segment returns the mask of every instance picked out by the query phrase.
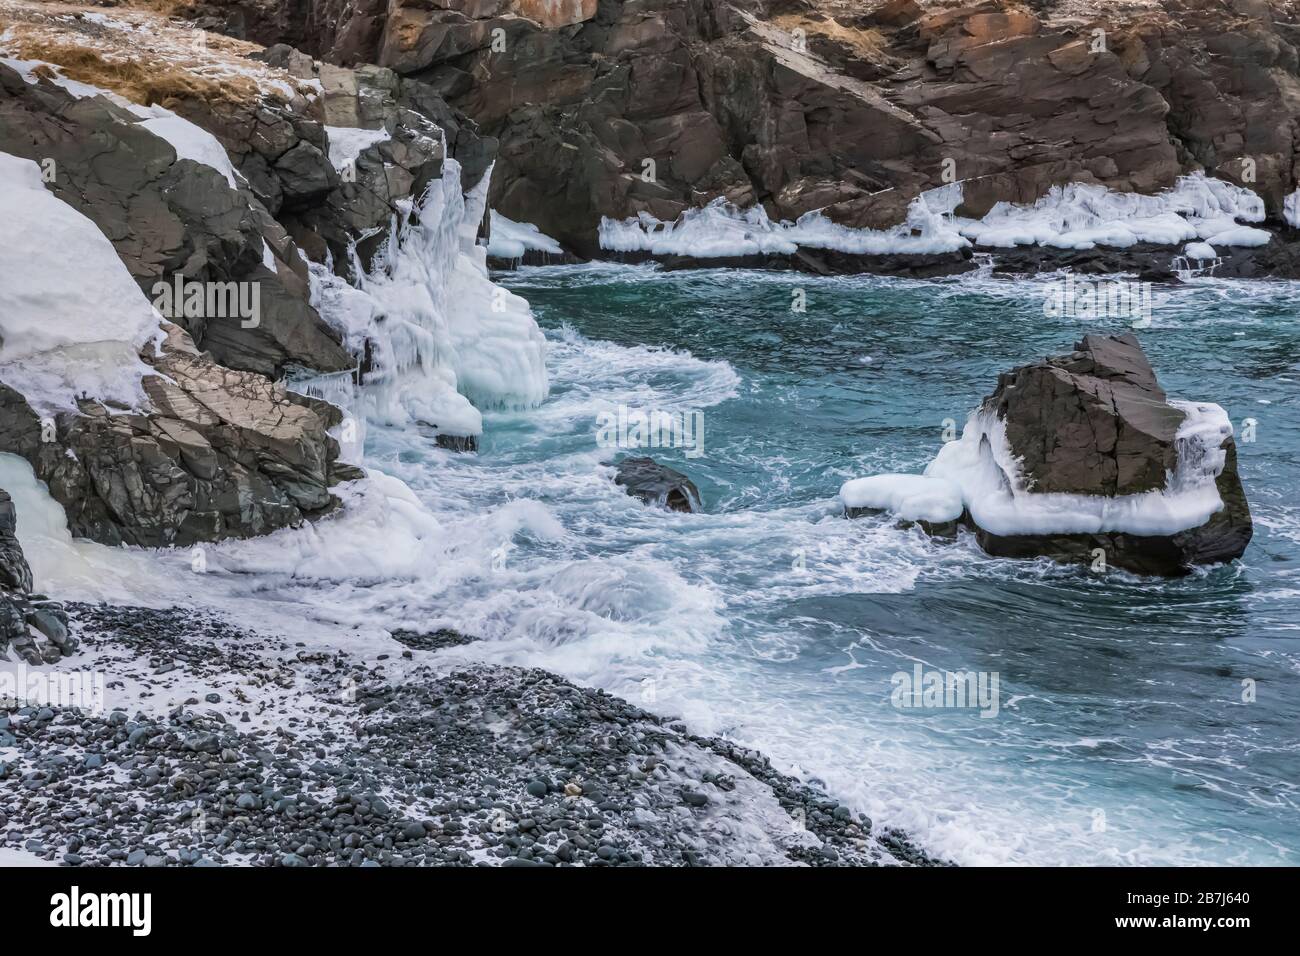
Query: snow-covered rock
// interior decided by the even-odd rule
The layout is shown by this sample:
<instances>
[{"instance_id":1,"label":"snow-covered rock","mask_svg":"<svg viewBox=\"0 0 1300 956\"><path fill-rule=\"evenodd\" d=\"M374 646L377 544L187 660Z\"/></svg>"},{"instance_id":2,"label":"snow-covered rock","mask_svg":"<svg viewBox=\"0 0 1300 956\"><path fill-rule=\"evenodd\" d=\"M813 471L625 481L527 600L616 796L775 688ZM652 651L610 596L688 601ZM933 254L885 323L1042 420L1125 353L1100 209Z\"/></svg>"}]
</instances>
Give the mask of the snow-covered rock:
<instances>
[{"instance_id":1,"label":"snow-covered rock","mask_svg":"<svg viewBox=\"0 0 1300 956\"><path fill-rule=\"evenodd\" d=\"M1220 405L1168 400L1135 337L1128 332L1118 337L1086 335L1072 353L1029 364L1000 376L998 387L969 418L961 437L946 444L921 476L885 475L848 482L840 494L849 515L868 509L884 509L908 521L959 514L987 552L1008 557L1042 556L1158 574L1184 574L1191 566L1229 561L1243 554L1254 529L1238 474L1231 422Z\"/></svg>"}]
</instances>

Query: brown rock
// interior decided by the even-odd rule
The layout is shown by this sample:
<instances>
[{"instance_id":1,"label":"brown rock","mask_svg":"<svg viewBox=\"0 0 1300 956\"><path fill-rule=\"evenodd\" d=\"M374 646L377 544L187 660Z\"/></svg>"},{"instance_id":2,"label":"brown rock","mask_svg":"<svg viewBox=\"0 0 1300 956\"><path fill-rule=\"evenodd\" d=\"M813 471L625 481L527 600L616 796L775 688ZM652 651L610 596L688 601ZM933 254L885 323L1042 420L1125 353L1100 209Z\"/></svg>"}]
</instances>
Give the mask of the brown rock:
<instances>
[{"instance_id":1,"label":"brown rock","mask_svg":"<svg viewBox=\"0 0 1300 956\"><path fill-rule=\"evenodd\" d=\"M1164 488L1166 474L1176 463L1174 436L1185 415L1170 404L1136 338L1130 333L1112 337L1086 335L1071 354L1032 363L1000 376L997 389L983 404L1005 422L1011 451L1021 459L1021 468L1031 492L1060 492L1112 496Z\"/></svg>"}]
</instances>

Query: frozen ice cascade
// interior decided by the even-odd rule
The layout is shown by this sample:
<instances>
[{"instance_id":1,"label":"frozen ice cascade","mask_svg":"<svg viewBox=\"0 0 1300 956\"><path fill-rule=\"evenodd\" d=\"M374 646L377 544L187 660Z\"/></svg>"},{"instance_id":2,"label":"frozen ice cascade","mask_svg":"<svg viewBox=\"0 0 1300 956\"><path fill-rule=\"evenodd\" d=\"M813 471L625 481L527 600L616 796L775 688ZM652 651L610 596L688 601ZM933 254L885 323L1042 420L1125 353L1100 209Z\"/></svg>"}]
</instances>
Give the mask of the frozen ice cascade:
<instances>
[{"instance_id":1,"label":"frozen ice cascade","mask_svg":"<svg viewBox=\"0 0 1300 956\"><path fill-rule=\"evenodd\" d=\"M421 424L451 436L478 436L483 430L481 410L528 408L542 403L548 391L544 337L524 299L490 282L484 247L476 244L477 228L483 217L491 169L468 195L461 194L460 165L448 157L442 178L432 181L419 202L399 209L391 221L388 239L367 268L352 245L350 253L354 285L335 275L330 265L311 264L313 304L343 334L346 346L363 362L359 386L351 372L290 381L292 387L346 408L359 431L366 421L390 425ZM360 448L360 434L343 441L345 453L353 442Z\"/></svg>"}]
</instances>

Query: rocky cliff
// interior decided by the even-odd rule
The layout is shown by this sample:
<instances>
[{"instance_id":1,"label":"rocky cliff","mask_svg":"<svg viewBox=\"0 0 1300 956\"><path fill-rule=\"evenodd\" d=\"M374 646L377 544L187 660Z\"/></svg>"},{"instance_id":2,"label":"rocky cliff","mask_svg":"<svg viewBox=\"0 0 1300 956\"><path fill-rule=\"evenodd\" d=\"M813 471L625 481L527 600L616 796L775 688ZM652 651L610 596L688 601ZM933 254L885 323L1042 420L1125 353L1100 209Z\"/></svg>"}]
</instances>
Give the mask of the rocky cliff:
<instances>
[{"instance_id":1,"label":"rocky cliff","mask_svg":"<svg viewBox=\"0 0 1300 956\"><path fill-rule=\"evenodd\" d=\"M405 220L451 156L467 190L483 179L496 146L422 83L373 65L355 69L320 63L285 45L270 48L211 35L142 7L103 13L74 6L3 0L0 6L0 157L6 161L4 208L25 241L5 247L0 295L0 451L22 455L65 509L72 533L101 541L158 547L261 534L327 514L339 503L329 488L362 473L339 458L340 409L285 388L284 377L332 376L359 386L368 376L368 342L321 313L321 269L356 279L352 248L368 261L396 220ZM72 370L82 367L139 387L134 401L106 396ZM124 310L143 317L154 330L146 342L109 342ZM101 249L111 262L75 259ZM120 275L128 277L111 290L94 286ZM247 315L212 306L255 305Z\"/></svg>"},{"instance_id":2,"label":"rocky cliff","mask_svg":"<svg viewBox=\"0 0 1300 956\"><path fill-rule=\"evenodd\" d=\"M982 215L997 201L1031 202L1056 183L1085 182L1147 193L1170 185L1180 172L1198 169L1258 191L1275 221L1295 186L1297 151L1292 119L1300 102L1300 33L1292 0L1037 0L1021 3L1004 0L583 0L546 4L520 0L199 0L188 11L206 25L265 43L286 42L340 65L373 62L427 85L501 143L490 204L509 218L533 223L582 254L594 255L598 220L647 213L664 221L719 196L743 205L760 202L774 218L794 218L815 208L848 225L880 227L902 222L909 201L920 191L958 178L966 184L963 214Z\"/></svg>"}]
</instances>

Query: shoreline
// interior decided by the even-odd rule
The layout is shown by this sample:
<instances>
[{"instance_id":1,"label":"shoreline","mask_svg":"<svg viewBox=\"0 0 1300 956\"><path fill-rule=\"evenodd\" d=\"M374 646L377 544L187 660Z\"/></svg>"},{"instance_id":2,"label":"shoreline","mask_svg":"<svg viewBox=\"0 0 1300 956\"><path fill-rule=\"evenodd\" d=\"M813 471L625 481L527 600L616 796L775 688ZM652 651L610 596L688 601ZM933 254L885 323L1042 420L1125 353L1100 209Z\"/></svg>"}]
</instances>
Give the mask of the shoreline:
<instances>
[{"instance_id":1,"label":"shoreline","mask_svg":"<svg viewBox=\"0 0 1300 956\"><path fill-rule=\"evenodd\" d=\"M817 789L774 770L765 756L722 739L693 735L680 721L662 718L601 690L584 688L542 669L483 664L445 668L412 646L444 647L471 640L448 632L401 640L414 667L396 682L386 674L387 653L370 662L342 651L322 652L233 626L216 614L180 608L159 610L111 605L69 604L68 610L82 647L63 666L102 669L116 699L99 715L68 707L0 708L15 744L0 751L0 848L67 865L281 865L285 866L538 865L943 865L899 831L881 828Z\"/></svg>"},{"instance_id":2,"label":"shoreline","mask_svg":"<svg viewBox=\"0 0 1300 956\"><path fill-rule=\"evenodd\" d=\"M791 272L820 276L876 275L918 279L949 278L988 270L993 277L1014 279L1064 271L1099 280L1129 275L1150 283L1175 283L1182 280L1171 264L1180 257L1179 247L1142 242L1127 248L1103 247L1072 249L1020 245L1012 248L972 247L946 253L888 254L857 254L828 249L802 248L792 254L779 253L705 257L677 254L603 251L600 257L585 261L570 254L550 255L530 250L520 259L488 258L488 267L494 272L513 272L524 266L558 266L594 263L631 266L653 264L666 272L721 269ZM1271 279L1284 281L1300 279L1300 235L1288 239L1289 230L1269 228L1274 238L1261 247L1225 247L1215 264L1192 270L1199 276L1227 279Z\"/></svg>"}]
</instances>

